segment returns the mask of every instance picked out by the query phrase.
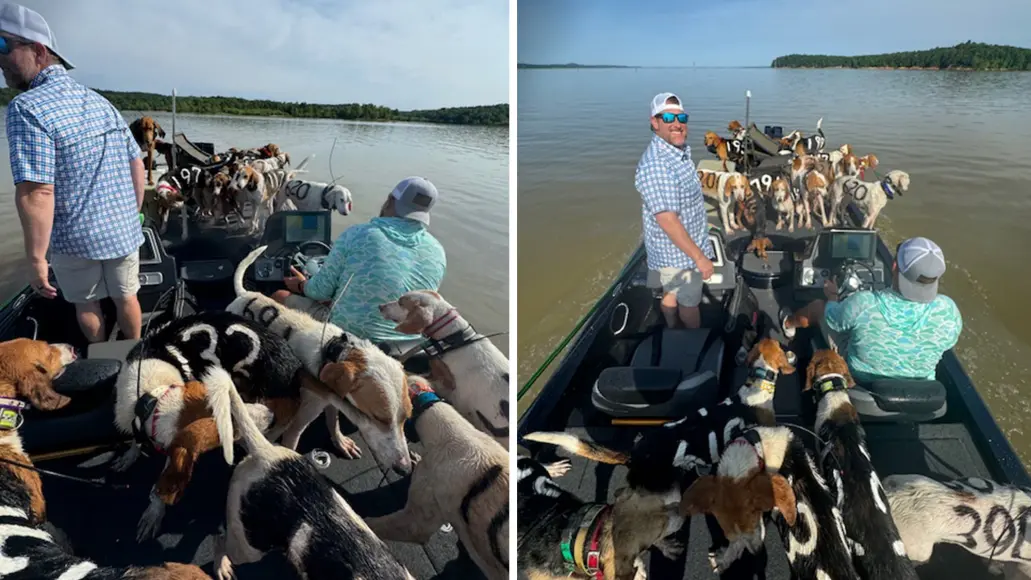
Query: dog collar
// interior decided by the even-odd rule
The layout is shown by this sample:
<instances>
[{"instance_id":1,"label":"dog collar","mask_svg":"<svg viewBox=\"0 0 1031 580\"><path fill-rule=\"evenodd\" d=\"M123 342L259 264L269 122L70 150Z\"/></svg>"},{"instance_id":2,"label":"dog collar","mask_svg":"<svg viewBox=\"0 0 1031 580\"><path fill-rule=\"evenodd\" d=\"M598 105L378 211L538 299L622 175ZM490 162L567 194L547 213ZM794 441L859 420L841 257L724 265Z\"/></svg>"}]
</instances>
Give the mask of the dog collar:
<instances>
[{"instance_id":1,"label":"dog collar","mask_svg":"<svg viewBox=\"0 0 1031 580\"><path fill-rule=\"evenodd\" d=\"M881 180L882 189L884 190L886 195L889 200L894 198L895 194L892 185L887 176Z\"/></svg>"},{"instance_id":2,"label":"dog collar","mask_svg":"<svg viewBox=\"0 0 1031 580\"><path fill-rule=\"evenodd\" d=\"M847 390L848 386L847 382L843 375L836 373L831 373L818 378L816 382L819 388L819 393L822 395L835 390L843 391Z\"/></svg>"},{"instance_id":3,"label":"dog collar","mask_svg":"<svg viewBox=\"0 0 1031 580\"><path fill-rule=\"evenodd\" d=\"M434 405L442 401L437 395L437 394L431 391L423 391L412 398L413 407L413 411L411 419L413 423L427 410Z\"/></svg>"},{"instance_id":4,"label":"dog collar","mask_svg":"<svg viewBox=\"0 0 1031 580\"><path fill-rule=\"evenodd\" d=\"M562 535L561 551L563 558L570 573L581 572L597 580L602 580L604 576L601 569L600 554L601 532L604 526L605 521L611 510L611 506L607 504L585 504L570 519Z\"/></svg>"},{"instance_id":5,"label":"dog collar","mask_svg":"<svg viewBox=\"0 0 1031 580\"><path fill-rule=\"evenodd\" d=\"M29 404L23 401L16 399L0 397L0 431L13 430L17 430L25 422L21 411L31 408Z\"/></svg>"},{"instance_id":6,"label":"dog collar","mask_svg":"<svg viewBox=\"0 0 1031 580\"><path fill-rule=\"evenodd\" d=\"M772 369L764 367L754 367L750 372L745 385L752 387L758 387L763 391L771 394L775 392L776 383L779 373Z\"/></svg>"},{"instance_id":7,"label":"dog collar","mask_svg":"<svg viewBox=\"0 0 1031 580\"><path fill-rule=\"evenodd\" d=\"M179 190L166 181L163 181L158 183L155 189L157 195L162 197L166 197L170 194L176 194ZM169 178L174 180L174 177Z\"/></svg>"}]
</instances>

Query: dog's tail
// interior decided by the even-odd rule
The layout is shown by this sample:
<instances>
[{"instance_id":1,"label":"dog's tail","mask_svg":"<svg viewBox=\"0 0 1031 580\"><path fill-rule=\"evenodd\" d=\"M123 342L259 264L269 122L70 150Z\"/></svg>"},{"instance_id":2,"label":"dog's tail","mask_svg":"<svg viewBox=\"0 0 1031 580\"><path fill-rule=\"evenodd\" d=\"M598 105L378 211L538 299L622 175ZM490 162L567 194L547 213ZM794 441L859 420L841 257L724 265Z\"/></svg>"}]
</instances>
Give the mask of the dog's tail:
<instances>
[{"instance_id":1,"label":"dog's tail","mask_svg":"<svg viewBox=\"0 0 1031 580\"><path fill-rule=\"evenodd\" d=\"M274 447L264 435L251 416L245 403L240 396L228 372L220 366L213 366L200 378L207 390L207 397L222 445L225 459L231 466L234 458L234 420L239 429L242 441L250 453L259 454Z\"/></svg>"},{"instance_id":2,"label":"dog's tail","mask_svg":"<svg viewBox=\"0 0 1031 580\"><path fill-rule=\"evenodd\" d=\"M242 296L248 293L243 284L244 275L247 269L268 247L268 245L263 245L250 252L239 264L236 269L233 280L235 293L237 297Z\"/></svg>"},{"instance_id":3,"label":"dog's tail","mask_svg":"<svg viewBox=\"0 0 1031 580\"><path fill-rule=\"evenodd\" d=\"M630 459L627 455L578 438L574 435L562 432L536 432L523 436L527 440L552 444L575 454L598 462L610 464L625 464Z\"/></svg>"},{"instance_id":4,"label":"dog's tail","mask_svg":"<svg viewBox=\"0 0 1031 580\"><path fill-rule=\"evenodd\" d=\"M817 132L821 137L825 137L825 136L822 130L822 122L823 118L822 117L818 120L817 125Z\"/></svg>"}]
</instances>

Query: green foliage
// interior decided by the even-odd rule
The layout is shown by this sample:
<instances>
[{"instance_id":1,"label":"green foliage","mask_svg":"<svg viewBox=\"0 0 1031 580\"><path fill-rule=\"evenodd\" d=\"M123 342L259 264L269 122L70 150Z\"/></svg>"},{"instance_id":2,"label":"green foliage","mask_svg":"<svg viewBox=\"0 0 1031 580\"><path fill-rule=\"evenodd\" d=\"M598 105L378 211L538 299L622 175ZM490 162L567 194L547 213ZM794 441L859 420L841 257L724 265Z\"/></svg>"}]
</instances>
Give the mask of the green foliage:
<instances>
[{"instance_id":1,"label":"green foliage","mask_svg":"<svg viewBox=\"0 0 1031 580\"><path fill-rule=\"evenodd\" d=\"M498 126L507 126L509 121L509 104L484 106L444 108L431 110L401 111L371 104L344 104L336 105L301 103L287 103L268 100L254 100L217 96L213 97L176 97L176 110L181 113L319 118L328 118L346 120L422 122L429 123ZM171 96L150 93L97 90L119 110L138 111L171 111L172 104ZM6 106L17 93L14 89L2 88L0 92L0 105Z\"/></svg>"},{"instance_id":2,"label":"green foliage","mask_svg":"<svg viewBox=\"0 0 1031 580\"><path fill-rule=\"evenodd\" d=\"M797 54L779 57L773 60L771 67L776 68L914 68L937 69L966 69L984 71L1031 71L1031 49L1000 45L993 45L968 41L952 47L940 47L929 50L892 53L876 55L854 56L805 55Z\"/></svg>"}]
</instances>

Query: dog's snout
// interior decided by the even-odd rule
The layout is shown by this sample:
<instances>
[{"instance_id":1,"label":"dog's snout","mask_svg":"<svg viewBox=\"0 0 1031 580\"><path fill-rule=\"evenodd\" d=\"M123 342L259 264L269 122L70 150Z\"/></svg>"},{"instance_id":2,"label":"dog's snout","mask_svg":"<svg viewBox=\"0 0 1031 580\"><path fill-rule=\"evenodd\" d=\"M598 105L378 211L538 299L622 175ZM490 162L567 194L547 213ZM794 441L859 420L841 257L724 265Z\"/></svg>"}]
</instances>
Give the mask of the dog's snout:
<instances>
[{"instance_id":1,"label":"dog's snout","mask_svg":"<svg viewBox=\"0 0 1031 580\"><path fill-rule=\"evenodd\" d=\"M400 475L404 476L409 475L412 471L412 460L408 457L402 457L392 468L394 472Z\"/></svg>"}]
</instances>

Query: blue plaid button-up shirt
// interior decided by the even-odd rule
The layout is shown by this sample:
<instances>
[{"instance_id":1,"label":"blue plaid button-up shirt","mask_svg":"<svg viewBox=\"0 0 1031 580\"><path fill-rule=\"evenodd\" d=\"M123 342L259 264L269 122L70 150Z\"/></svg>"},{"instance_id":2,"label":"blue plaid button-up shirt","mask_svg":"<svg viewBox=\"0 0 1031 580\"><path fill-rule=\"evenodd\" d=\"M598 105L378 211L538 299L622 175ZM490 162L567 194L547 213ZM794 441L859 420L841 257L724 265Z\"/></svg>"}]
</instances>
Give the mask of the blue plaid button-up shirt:
<instances>
[{"instance_id":1,"label":"blue plaid button-up shirt","mask_svg":"<svg viewBox=\"0 0 1031 580\"><path fill-rule=\"evenodd\" d=\"M701 185L688 145L683 151L670 144L657 135L653 135L652 141L642 156L636 169L635 186L643 199L642 212L643 228L648 267L652 270L669 267L681 269L696 269L696 263L676 246L658 224L655 215L662 212L671 211L677 214L688 235L707 257L714 258L713 251L708 241L708 224Z\"/></svg>"},{"instance_id":2,"label":"blue plaid button-up shirt","mask_svg":"<svg viewBox=\"0 0 1031 580\"><path fill-rule=\"evenodd\" d=\"M144 240L138 216L137 200L130 172L130 161L140 157L140 150L120 113L103 97L71 78L63 66L52 65L39 73L32 82L29 90L16 96L8 105L6 123L12 173L15 185L26 181L54 185L54 220L49 249L54 253L98 260L124 257L137 250Z\"/></svg>"}]
</instances>

